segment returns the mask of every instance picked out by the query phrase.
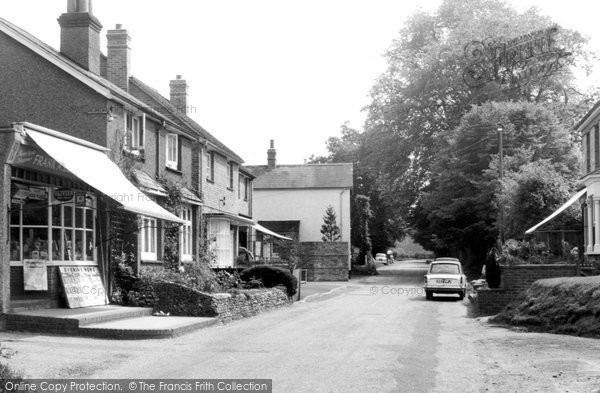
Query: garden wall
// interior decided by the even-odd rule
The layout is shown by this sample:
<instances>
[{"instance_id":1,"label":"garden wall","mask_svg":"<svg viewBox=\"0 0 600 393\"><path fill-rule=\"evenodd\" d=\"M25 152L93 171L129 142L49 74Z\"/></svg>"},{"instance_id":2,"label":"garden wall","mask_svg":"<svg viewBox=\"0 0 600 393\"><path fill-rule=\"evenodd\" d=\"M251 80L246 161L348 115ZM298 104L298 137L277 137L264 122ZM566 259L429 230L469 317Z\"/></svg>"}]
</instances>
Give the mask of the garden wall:
<instances>
[{"instance_id":1,"label":"garden wall","mask_svg":"<svg viewBox=\"0 0 600 393\"><path fill-rule=\"evenodd\" d=\"M287 296L282 290L276 288L262 289L239 290L234 293L220 293L214 294L206 293L175 283L162 282L153 284L154 291L158 299L155 305L155 310L179 316L218 317L222 322L254 315L259 313L291 304Z\"/></svg>"},{"instance_id":2,"label":"garden wall","mask_svg":"<svg viewBox=\"0 0 600 393\"><path fill-rule=\"evenodd\" d=\"M349 278L349 247L347 242L301 242L299 245L299 255L301 262L301 268L307 269L308 281L347 281Z\"/></svg>"},{"instance_id":3,"label":"garden wall","mask_svg":"<svg viewBox=\"0 0 600 393\"><path fill-rule=\"evenodd\" d=\"M551 265L541 264L539 265L526 265L502 266L502 281L501 288L495 289L481 289L477 291L477 305L479 315L491 315L499 313L506 305L517 298L521 293L529 288L532 283L540 279L563 277L571 277L577 275L576 265L570 264L553 264Z\"/></svg>"}]
</instances>

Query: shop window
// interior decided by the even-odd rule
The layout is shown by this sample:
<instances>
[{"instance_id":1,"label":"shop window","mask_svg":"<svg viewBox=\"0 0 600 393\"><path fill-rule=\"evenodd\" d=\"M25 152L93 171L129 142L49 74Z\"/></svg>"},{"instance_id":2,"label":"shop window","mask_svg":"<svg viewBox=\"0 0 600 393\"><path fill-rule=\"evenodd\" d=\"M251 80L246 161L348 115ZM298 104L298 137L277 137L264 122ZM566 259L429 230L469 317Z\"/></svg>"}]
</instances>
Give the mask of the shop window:
<instances>
[{"instance_id":1,"label":"shop window","mask_svg":"<svg viewBox=\"0 0 600 393\"><path fill-rule=\"evenodd\" d=\"M21 193L19 197L12 199L10 219L10 261L15 262L21 262L25 259L40 259L52 262L56 265L79 261L96 262L95 227L95 200L92 195L81 192L85 196L82 204L76 204L74 200L66 201L58 201L53 196L54 187L29 187L20 183L20 192L25 188L30 189L31 194Z\"/></svg>"},{"instance_id":2,"label":"shop window","mask_svg":"<svg viewBox=\"0 0 600 393\"><path fill-rule=\"evenodd\" d=\"M141 229L141 235L142 253L141 258L145 261L157 261L157 219L144 217L142 221L143 221L143 226Z\"/></svg>"},{"instance_id":3,"label":"shop window","mask_svg":"<svg viewBox=\"0 0 600 393\"><path fill-rule=\"evenodd\" d=\"M166 153L166 167L177 170L179 161L178 158L178 135L174 134L167 134L166 143L167 152Z\"/></svg>"},{"instance_id":4,"label":"shop window","mask_svg":"<svg viewBox=\"0 0 600 393\"><path fill-rule=\"evenodd\" d=\"M182 225L180 231L180 246L181 248L180 253L181 257L181 261L186 262L192 261L193 257L193 251L192 220L192 208L188 206L184 206L181 210L180 218L185 221Z\"/></svg>"}]
</instances>

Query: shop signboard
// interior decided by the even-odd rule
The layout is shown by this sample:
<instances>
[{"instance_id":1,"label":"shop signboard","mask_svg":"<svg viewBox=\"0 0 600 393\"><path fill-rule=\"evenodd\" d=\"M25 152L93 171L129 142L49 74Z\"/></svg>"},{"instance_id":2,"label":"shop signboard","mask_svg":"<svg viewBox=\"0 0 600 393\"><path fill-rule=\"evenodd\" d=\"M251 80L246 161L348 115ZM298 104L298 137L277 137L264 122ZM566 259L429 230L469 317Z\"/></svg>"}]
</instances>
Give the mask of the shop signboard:
<instances>
[{"instance_id":1,"label":"shop signboard","mask_svg":"<svg viewBox=\"0 0 600 393\"><path fill-rule=\"evenodd\" d=\"M48 281L46 261L45 260L31 259L26 259L23 261L24 283L24 291L48 291Z\"/></svg>"},{"instance_id":2,"label":"shop signboard","mask_svg":"<svg viewBox=\"0 0 600 393\"><path fill-rule=\"evenodd\" d=\"M12 159L9 160L9 164L16 167L33 170L63 177L76 178L53 158L40 149L35 146L24 144L22 143Z\"/></svg>"},{"instance_id":3,"label":"shop signboard","mask_svg":"<svg viewBox=\"0 0 600 393\"><path fill-rule=\"evenodd\" d=\"M108 304L108 299L103 285L98 267L94 266L64 266L59 268L62 285L67 298L68 308L74 308L103 305Z\"/></svg>"}]
</instances>

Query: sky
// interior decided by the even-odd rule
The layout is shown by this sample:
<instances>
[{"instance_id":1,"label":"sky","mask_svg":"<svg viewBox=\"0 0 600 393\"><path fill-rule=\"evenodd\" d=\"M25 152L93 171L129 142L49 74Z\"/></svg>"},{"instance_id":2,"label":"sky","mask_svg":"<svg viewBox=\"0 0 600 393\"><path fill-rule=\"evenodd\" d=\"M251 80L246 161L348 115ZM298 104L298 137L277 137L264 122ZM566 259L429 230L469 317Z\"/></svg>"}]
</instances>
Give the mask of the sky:
<instances>
[{"instance_id":1,"label":"sky","mask_svg":"<svg viewBox=\"0 0 600 393\"><path fill-rule=\"evenodd\" d=\"M398 35L404 20L417 9L433 12L442 0L225 0L217 1L195 0L93 0L93 14L104 24L101 46L106 54L106 30L122 24L132 38L132 74L169 97L169 81L180 74L188 83L190 116L244 159L248 165L265 164L269 140L274 139L279 164L299 164L313 154L325 155L327 137L339 135L340 126L347 121L355 128L362 128L366 115L364 109L370 102L369 91L386 67L384 53ZM58 16L66 11L67 0L0 0L0 16L19 26L56 48L60 47ZM593 48L600 49L600 31L597 19L600 3L581 0L509 0L519 11L535 5L563 27L575 29L589 36Z\"/></svg>"}]
</instances>

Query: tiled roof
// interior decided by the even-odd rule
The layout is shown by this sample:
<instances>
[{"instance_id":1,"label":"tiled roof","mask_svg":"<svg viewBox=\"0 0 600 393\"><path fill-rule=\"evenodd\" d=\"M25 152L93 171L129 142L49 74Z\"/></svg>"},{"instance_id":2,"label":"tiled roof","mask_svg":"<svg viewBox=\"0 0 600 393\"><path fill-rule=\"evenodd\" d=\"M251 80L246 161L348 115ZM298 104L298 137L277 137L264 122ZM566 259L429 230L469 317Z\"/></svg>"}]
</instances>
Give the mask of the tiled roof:
<instances>
[{"instance_id":1,"label":"tiled roof","mask_svg":"<svg viewBox=\"0 0 600 393\"><path fill-rule=\"evenodd\" d=\"M173 105L157 91L134 77L130 79L133 83L147 94L155 102L151 102L145 97L137 97L113 84L105 78L86 69L62 54L54 48L17 26L0 17L0 31L6 34L19 42L87 85L107 98L116 100L123 99L141 108L160 119L176 124L191 132L192 136L198 135L213 145L223 154L239 163L243 163L243 159L204 129L192 119L184 114L179 113ZM159 106L164 107L166 110L160 110ZM101 53L101 61L104 56Z\"/></svg>"},{"instance_id":2,"label":"tiled roof","mask_svg":"<svg viewBox=\"0 0 600 393\"><path fill-rule=\"evenodd\" d=\"M243 163L243 159L216 138L191 118L177 110L177 109L169 100L164 97L156 90L135 77L130 77L130 83L132 83L147 95L153 102L145 102L156 109L158 105L165 109L159 111L164 115L174 122L181 126L191 130L199 135L214 146L229 158L239 163ZM139 99L147 101L147 97L138 96Z\"/></svg>"},{"instance_id":3,"label":"tiled roof","mask_svg":"<svg viewBox=\"0 0 600 393\"><path fill-rule=\"evenodd\" d=\"M293 165L279 165L273 168L266 166L246 166L247 169L256 176L253 189L278 189L301 188L351 188L353 185L353 165L350 163L336 163L334 164L315 164Z\"/></svg>"},{"instance_id":4,"label":"tiled roof","mask_svg":"<svg viewBox=\"0 0 600 393\"><path fill-rule=\"evenodd\" d=\"M163 186L145 172L140 170L134 169L132 172L138 184L142 190L155 195L167 196L167 193Z\"/></svg>"},{"instance_id":5,"label":"tiled roof","mask_svg":"<svg viewBox=\"0 0 600 393\"><path fill-rule=\"evenodd\" d=\"M107 98L117 100L123 99L144 109L158 118L166 120L171 120L166 117L132 95L110 82L106 79L82 67L78 64L62 54L57 50L19 27L11 23L4 19L0 18L0 31L19 42L61 69L79 80Z\"/></svg>"}]
</instances>

